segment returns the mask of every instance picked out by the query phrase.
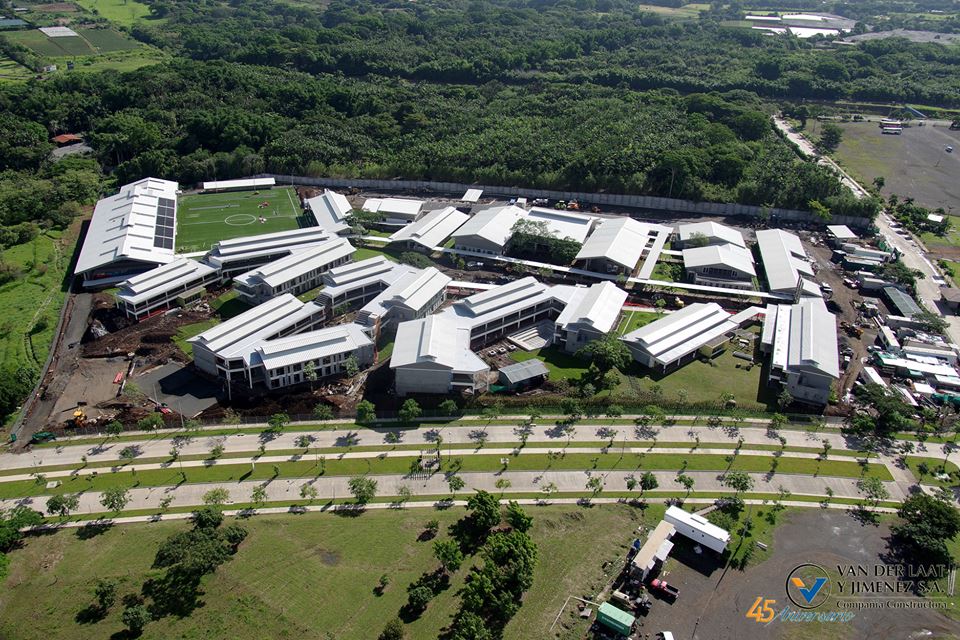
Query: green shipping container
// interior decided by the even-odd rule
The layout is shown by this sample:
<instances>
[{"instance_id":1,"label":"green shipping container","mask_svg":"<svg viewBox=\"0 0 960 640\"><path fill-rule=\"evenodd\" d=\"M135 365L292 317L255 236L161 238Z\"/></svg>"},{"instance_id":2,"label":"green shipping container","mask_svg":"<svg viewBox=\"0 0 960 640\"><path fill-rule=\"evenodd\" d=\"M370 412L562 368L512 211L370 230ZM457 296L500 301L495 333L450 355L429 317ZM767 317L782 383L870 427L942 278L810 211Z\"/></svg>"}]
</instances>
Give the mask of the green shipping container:
<instances>
[{"instance_id":1,"label":"green shipping container","mask_svg":"<svg viewBox=\"0 0 960 640\"><path fill-rule=\"evenodd\" d=\"M597 620L599 623L624 636L628 637L635 622L635 617L621 610L609 603L602 603L598 609Z\"/></svg>"}]
</instances>

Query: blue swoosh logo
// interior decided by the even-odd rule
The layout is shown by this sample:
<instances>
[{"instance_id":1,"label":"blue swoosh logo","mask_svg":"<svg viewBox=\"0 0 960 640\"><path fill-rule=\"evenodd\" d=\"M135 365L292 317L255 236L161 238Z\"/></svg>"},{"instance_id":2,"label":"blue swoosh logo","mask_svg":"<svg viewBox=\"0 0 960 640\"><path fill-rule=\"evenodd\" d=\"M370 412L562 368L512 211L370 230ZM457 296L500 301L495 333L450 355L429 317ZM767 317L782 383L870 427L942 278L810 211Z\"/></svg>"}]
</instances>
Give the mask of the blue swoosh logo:
<instances>
[{"instance_id":1,"label":"blue swoosh logo","mask_svg":"<svg viewBox=\"0 0 960 640\"><path fill-rule=\"evenodd\" d=\"M808 604L810 604L822 587L827 581L825 577L821 577L816 579L812 587L808 588L800 588L798 589Z\"/></svg>"}]
</instances>

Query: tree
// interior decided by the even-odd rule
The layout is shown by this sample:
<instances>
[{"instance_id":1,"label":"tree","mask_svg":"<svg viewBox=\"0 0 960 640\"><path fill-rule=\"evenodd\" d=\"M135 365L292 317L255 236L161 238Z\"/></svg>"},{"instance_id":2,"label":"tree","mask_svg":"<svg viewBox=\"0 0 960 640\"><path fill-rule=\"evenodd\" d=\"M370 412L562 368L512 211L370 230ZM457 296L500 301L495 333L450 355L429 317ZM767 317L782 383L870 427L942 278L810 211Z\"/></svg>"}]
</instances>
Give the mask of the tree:
<instances>
[{"instance_id":1,"label":"tree","mask_svg":"<svg viewBox=\"0 0 960 640\"><path fill-rule=\"evenodd\" d=\"M444 416L455 416L459 415L459 408L455 400L447 399L440 403L438 407L439 412Z\"/></svg>"},{"instance_id":2,"label":"tree","mask_svg":"<svg viewBox=\"0 0 960 640\"><path fill-rule=\"evenodd\" d=\"M117 589L118 585L116 580L110 579L99 579L94 589L94 595L97 601L97 605L101 612L105 613L112 607L116 600Z\"/></svg>"},{"instance_id":3,"label":"tree","mask_svg":"<svg viewBox=\"0 0 960 640\"><path fill-rule=\"evenodd\" d=\"M579 402L572 398L564 397L561 401L561 411L572 420L577 420L583 415L583 409Z\"/></svg>"},{"instance_id":4,"label":"tree","mask_svg":"<svg viewBox=\"0 0 960 640\"><path fill-rule=\"evenodd\" d=\"M880 501L885 500L889 498L889 493L881 480L876 477L870 476L860 478L857 482L857 488L873 506L876 507Z\"/></svg>"},{"instance_id":5,"label":"tree","mask_svg":"<svg viewBox=\"0 0 960 640\"><path fill-rule=\"evenodd\" d=\"M533 518L526 513L516 501L509 501L506 513L507 521L513 529L522 532L527 532L532 525Z\"/></svg>"},{"instance_id":6,"label":"tree","mask_svg":"<svg viewBox=\"0 0 960 640\"><path fill-rule=\"evenodd\" d=\"M876 176L872 181L874 187L877 192L881 191L885 185L885 178L882 176Z\"/></svg>"},{"instance_id":7,"label":"tree","mask_svg":"<svg viewBox=\"0 0 960 640\"><path fill-rule=\"evenodd\" d=\"M411 611L419 614L425 610L435 594L427 586L417 586L410 589L408 596L408 605Z\"/></svg>"},{"instance_id":8,"label":"tree","mask_svg":"<svg viewBox=\"0 0 960 640\"><path fill-rule=\"evenodd\" d=\"M398 416L401 422L405 424L411 424L422 415L422 409L414 398L408 398L403 404L398 412Z\"/></svg>"},{"instance_id":9,"label":"tree","mask_svg":"<svg viewBox=\"0 0 960 640\"><path fill-rule=\"evenodd\" d=\"M769 424L769 429L775 433L785 426L789 419L784 414L778 413L774 413L771 417Z\"/></svg>"},{"instance_id":10,"label":"tree","mask_svg":"<svg viewBox=\"0 0 960 640\"><path fill-rule=\"evenodd\" d=\"M626 345L614 334L607 334L602 338L593 341L578 351L577 355L588 359L604 372L613 368L622 369L626 368L631 360L631 354Z\"/></svg>"},{"instance_id":11,"label":"tree","mask_svg":"<svg viewBox=\"0 0 960 640\"><path fill-rule=\"evenodd\" d=\"M464 559L463 555L458 544L452 540L436 541L434 544L434 554L436 558L440 563L444 573L452 573L457 571L460 567Z\"/></svg>"},{"instance_id":12,"label":"tree","mask_svg":"<svg viewBox=\"0 0 960 640\"><path fill-rule=\"evenodd\" d=\"M377 480L363 476L354 476L348 482L348 486L351 493L359 504L366 504L376 496L378 485Z\"/></svg>"},{"instance_id":13,"label":"tree","mask_svg":"<svg viewBox=\"0 0 960 640\"><path fill-rule=\"evenodd\" d=\"M911 319L921 324L921 328L925 331L940 335L944 335L949 325L942 317L928 310L923 310L914 314Z\"/></svg>"},{"instance_id":14,"label":"tree","mask_svg":"<svg viewBox=\"0 0 960 640\"><path fill-rule=\"evenodd\" d=\"M640 482L641 494L647 491L655 490L659 485L659 484L655 476L650 471L646 471L641 475Z\"/></svg>"},{"instance_id":15,"label":"tree","mask_svg":"<svg viewBox=\"0 0 960 640\"><path fill-rule=\"evenodd\" d=\"M688 475L682 473L677 476L677 480L686 490L688 495L690 493L695 483L694 478Z\"/></svg>"},{"instance_id":16,"label":"tree","mask_svg":"<svg viewBox=\"0 0 960 640\"><path fill-rule=\"evenodd\" d=\"M465 482L460 476L456 475L450 475L447 479L448 486L455 497L457 492L465 487Z\"/></svg>"},{"instance_id":17,"label":"tree","mask_svg":"<svg viewBox=\"0 0 960 640\"><path fill-rule=\"evenodd\" d=\"M76 510L79 506L79 494L59 494L50 497L47 502L47 512L52 515L59 515L64 517L68 515L71 511Z\"/></svg>"},{"instance_id":18,"label":"tree","mask_svg":"<svg viewBox=\"0 0 960 640\"><path fill-rule=\"evenodd\" d=\"M142 632L145 626L150 622L151 618L149 613L145 606L138 604L137 605L129 606L125 609L122 615L122 622L129 630L131 634L135 637L139 636Z\"/></svg>"},{"instance_id":19,"label":"tree","mask_svg":"<svg viewBox=\"0 0 960 640\"><path fill-rule=\"evenodd\" d=\"M727 487L734 489L737 495L741 493L749 491L753 486L753 480L744 471L730 471L725 476L723 482Z\"/></svg>"},{"instance_id":20,"label":"tree","mask_svg":"<svg viewBox=\"0 0 960 640\"><path fill-rule=\"evenodd\" d=\"M403 640L405 631L403 623L401 619L395 617L388 621L384 629L378 637L378 640Z\"/></svg>"},{"instance_id":21,"label":"tree","mask_svg":"<svg viewBox=\"0 0 960 640\"><path fill-rule=\"evenodd\" d=\"M165 427L165 425L161 413L153 413L148 416L137 421L137 428L141 430L150 431Z\"/></svg>"},{"instance_id":22,"label":"tree","mask_svg":"<svg viewBox=\"0 0 960 640\"><path fill-rule=\"evenodd\" d=\"M498 478L495 484L496 488L501 491L501 496L504 491L512 486L512 482L506 478Z\"/></svg>"},{"instance_id":23,"label":"tree","mask_svg":"<svg viewBox=\"0 0 960 640\"><path fill-rule=\"evenodd\" d=\"M556 484L552 482L546 484L541 487L541 492L545 494L548 499L555 493L559 490Z\"/></svg>"},{"instance_id":24,"label":"tree","mask_svg":"<svg viewBox=\"0 0 960 640\"><path fill-rule=\"evenodd\" d=\"M255 508L260 508L264 506L267 500L267 493L264 485L260 484L254 487L251 492L251 502Z\"/></svg>"},{"instance_id":25,"label":"tree","mask_svg":"<svg viewBox=\"0 0 960 640\"><path fill-rule=\"evenodd\" d=\"M275 433L281 432L286 425L290 423L291 419L286 413L274 413L268 420L268 431Z\"/></svg>"},{"instance_id":26,"label":"tree","mask_svg":"<svg viewBox=\"0 0 960 640\"><path fill-rule=\"evenodd\" d=\"M953 539L960 531L960 513L951 502L921 493L915 493L903 502L898 511L901 522L890 527L895 540L911 553L916 563L951 563L952 559L946 543Z\"/></svg>"},{"instance_id":27,"label":"tree","mask_svg":"<svg viewBox=\"0 0 960 640\"><path fill-rule=\"evenodd\" d=\"M350 355L343 363L345 372L348 377L352 377L356 376L359 372L359 363L357 359L354 355Z\"/></svg>"},{"instance_id":28,"label":"tree","mask_svg":"<svg viewBox=\"0 0 960 640\"><path fill-rule=\"evenodd\" d=\"M357 423L364 424L371 422L376 419L375 412L375 405L371 402L367 400L363 400L358 403L356 411L357 411Z\"/></svg>"},{"instance_id":29,"label":"tree","mask_svg":"<svg viewBox=\"0 0 960 640\"><path fill-rule=\"evenodd\" d=\"M822 127L819 147L822 151L829 152L834 151L840 143L843 134L842 130L838 125L831 123L827 123Z\"/></svg>"},{"instance_id":30,"label":"tree","mask_svg":"<svg viewBox=\"0 0 960 640\"><path fill-rule=\"evenodd\" d=\"M123 424L116 420L113 420L106 425L105 430L107 434L116 437L120 435L123 431Z\"/></svg>"},{"instance_id":31,"label":"tree","mask_svg":"<svg viewBox=\"0 0 960 640\"><path fill-rule=\"evenodd\" d=\"M401 504L409 501L412 496L412 492L408 485L402 485L398 487L397 492L398 497Z\"/></svg>"},{"instance_id":32,"label":"tree","mask_svg":"<svg viewBox=\"0 0 960 640\"><path fill-rule=\"evenodd\" d=\"M223 455L225 448L222 442L217 442L210 450L210 459L218 459Z\"/></svg>"},{"instance_id":33,"label":"tree","mask_svg":"<svg viewBox=\"0 0 960 640\"><path fill-rule=\"evenodd\" d=\"M471 512L470 517L472 522L477 530L484 532L499 524L501 519L500 506L498 500L491 494L482 490L477 490L475 494L468 499L467 505L467 509Z\"/></svg>"},{"instance_id":34,"label":"tree","mask_svg":"<svg viewBox=\"0 0 960 640\"><path fill-rule=\"evenodd\" d=\"M830 208L817 199L813 199L808 201L807 205L811 212L821 220L828 223L831 220L832 216Z\"/></svg>"},{"instance_id":35,"label":"tree","mask_svg":"<svg viewBox=\"0 0 960 640\"><path fill-rule=\"evenodd\" d=\"M100 500L100 504L115 514L119 514L126 506L129 502L130 498L128 490L122 487L112 487L107 489L103 492Z\"/></svg>"},{"instance_id":36,"label":"tree","mask_svg":"<svg viewBox=\"0 0 960 640\"><path fill-rule=\"evenodd\" d=\"M300 491L300 497L305 500L312 501L316 500L319 494L317 487L310 483L306 483L301 486Z\"/></svg>"},{"instance_id":37,"label":"tree","mask_svg":"<svg viewBox=\"0 0 960 640\"><path fill-rule=\"evenodd\" d=\"M230 495L229 491L224 488L216 488L210 490L203 494L202 500L205 505L220 507L229 501Z\"/></svg>"},{"instance_id":38,"label":"tree","mask_svg":"<svg viewBox=\"0 0 960 640\"><path fill-rule=\"evenodd\" d=\"M334 417L333 411L331 407L325 403L321 402L314 407L313 414L314 418L323 421L332 420Z\"/></svg>"},{"instance_id":39,"label":"tree","mask_svg":"<svg viewBox=\"0 0 960 640\"><path fill-rule=\"evenodd\" d=\"M779 395L777 399L778 405L781 411L785 410L789 406L794 402L794 399L787 389L783 389Z\"/></svg>"},{"instance_id":40,"label":"tree","mask_svg":"<svg viewBox=\"0 0 960 640\"><path fill-rule=\"evenodd\" d=\"M306 363L303 367L303 371L304 379L310 383L310 388L312 392L313 386L316 381L317 381L318 377L316 366L312 361Z\"/></svg>"},{"instance_id":41,"label":"tree","mask_svg":"<svg viewBox=\"0 0 960 640\"><path fill-rule=\"evenodd\" d=\"M585 488L591 492L595 496L602 492L604 486L603 479L599 476L591 476L586 483Z\"/></svg>"},{"instance_id":42,"label":"tree","mask_svg":"<svg viewBox=\"0 0 960 640\"><path fill-rule=\"evenodd\" d=\"M623 414L623 407L617 404L612 404L607 407L606 412L606 416L612 420L621 417Z\"/></svg>"}]
</instances>

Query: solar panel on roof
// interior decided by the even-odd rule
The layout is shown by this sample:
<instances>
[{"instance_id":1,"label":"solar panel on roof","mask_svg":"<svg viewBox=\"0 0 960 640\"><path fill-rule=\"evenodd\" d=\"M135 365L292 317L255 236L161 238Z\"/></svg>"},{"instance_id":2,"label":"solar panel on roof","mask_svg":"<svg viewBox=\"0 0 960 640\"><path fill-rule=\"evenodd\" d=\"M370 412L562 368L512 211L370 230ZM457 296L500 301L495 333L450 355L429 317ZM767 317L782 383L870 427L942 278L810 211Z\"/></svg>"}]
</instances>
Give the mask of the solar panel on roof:
<instances>
[{"instance_id":1,"label":"solar panel on roof","mask_svg":"<svg viewBox=\"0 0 960 640\"><path fill-rule=\"evenodd\" d=\"M173 241L175 218L175 200L168 198L158 198L158 203L156 217L155 235L153 243L154 247L169 249L173 249Z\"/></svg>"}]
</instances>

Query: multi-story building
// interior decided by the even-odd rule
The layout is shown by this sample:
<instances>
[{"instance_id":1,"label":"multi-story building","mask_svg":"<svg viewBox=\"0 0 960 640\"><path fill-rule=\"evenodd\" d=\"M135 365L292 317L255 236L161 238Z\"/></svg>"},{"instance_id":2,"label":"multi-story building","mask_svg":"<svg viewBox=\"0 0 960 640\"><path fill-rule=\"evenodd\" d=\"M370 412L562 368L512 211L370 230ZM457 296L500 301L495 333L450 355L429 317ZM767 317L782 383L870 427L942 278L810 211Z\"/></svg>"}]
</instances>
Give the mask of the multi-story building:
<instances>
[{"instance_id":1,"label":"multi-story building","mask_svg":"<svg viewBox=\"0 0 960 640\"><path fill-rule=\"evenodd\" d=\"M130 278L121 283L116 296L117 306L129 317L138 321L155 313L178 306L182 306L200 298L205 292L207 286L220 282L219 270L203 262L180 257L171 262Z\"/></svg>"},{"instance_id":2,"label":"multi-story building","mask_svg":"<svg viewBox=\"0 0 960 640\"><path fill-rule=\"evenodd\" d=\"M235 277L233 282L233 286L240 299L252 305L257 305L283 293L298 295L316 288L322 284L322 276L331 269L351 261L355 249L346 238L335 237L318 245L305 249L296 251L287 256L264 265Z\"/></svg>"}]
</instances>

